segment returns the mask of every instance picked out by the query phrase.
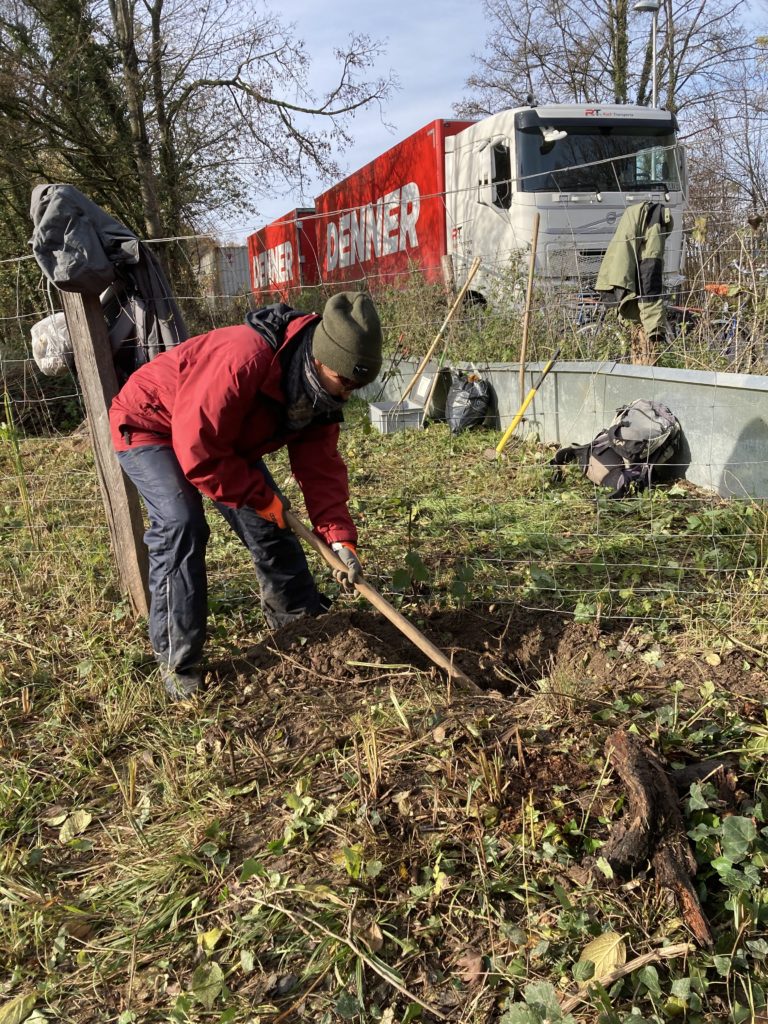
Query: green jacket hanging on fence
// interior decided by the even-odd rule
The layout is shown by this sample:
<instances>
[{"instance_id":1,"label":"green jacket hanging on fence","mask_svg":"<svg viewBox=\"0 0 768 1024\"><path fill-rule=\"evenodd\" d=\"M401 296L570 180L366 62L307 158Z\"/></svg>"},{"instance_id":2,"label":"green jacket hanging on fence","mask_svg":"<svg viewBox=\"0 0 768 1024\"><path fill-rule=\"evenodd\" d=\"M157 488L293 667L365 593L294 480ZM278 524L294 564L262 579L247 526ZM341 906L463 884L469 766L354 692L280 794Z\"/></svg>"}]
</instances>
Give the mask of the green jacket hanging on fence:
<instances>
[{"instance_id":1,"label":"green jacket hanging on fence","mask_svg":"<svg viewBox=\"0 0 768 1024\"><path fill-rule=\"evenodd\" d=\"M603 300L617 307L619 315L624 319L640 323L649 339L663 333L666 323L663 278L665 242L673 224L670 209L661 203L644 202L630 205L622 215L601 264L596 283L596 291L603 293Z\"/></svg>"}]
</instances>

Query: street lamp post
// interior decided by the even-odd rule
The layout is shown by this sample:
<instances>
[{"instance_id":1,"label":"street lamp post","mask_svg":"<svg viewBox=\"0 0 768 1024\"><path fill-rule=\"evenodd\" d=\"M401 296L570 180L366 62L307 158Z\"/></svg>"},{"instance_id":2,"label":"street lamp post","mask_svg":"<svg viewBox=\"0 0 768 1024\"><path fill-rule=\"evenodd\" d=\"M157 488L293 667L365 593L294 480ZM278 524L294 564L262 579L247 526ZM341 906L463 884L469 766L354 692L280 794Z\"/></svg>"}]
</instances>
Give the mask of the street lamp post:
<instances>
[{"instance_id":1,"label":"street lamp post","mask_svg":"<svg viewBox=\"0 0 768 1024\"><path fill-rule=\"evenodd\" d=\"M659 10L661 5L661 0L639 0L634 4L633 9L639 12L650 12L652 15L652 107L657 108L657 41L658 19Z\"/></svg>"}]
</instances>

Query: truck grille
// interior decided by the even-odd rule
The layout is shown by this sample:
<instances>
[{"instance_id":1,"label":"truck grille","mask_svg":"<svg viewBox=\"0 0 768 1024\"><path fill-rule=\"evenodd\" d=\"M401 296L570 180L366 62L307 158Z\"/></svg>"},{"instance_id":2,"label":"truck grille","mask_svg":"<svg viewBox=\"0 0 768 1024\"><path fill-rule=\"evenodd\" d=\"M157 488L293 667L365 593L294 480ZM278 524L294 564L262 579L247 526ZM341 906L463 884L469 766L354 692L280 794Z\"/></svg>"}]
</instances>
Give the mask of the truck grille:
<instances>
[{"instance_id":1,"label":"truck grille","mask_svg":"<svg viewBox=\"0 0 768 1024\"><path fill-rule=\"evenodd\" d=\"M554 277L581 279L585 277L595 277L599 270L605 251L604 249L582 249L547 246L547 276Z\"/></svg>"}]
</instances>

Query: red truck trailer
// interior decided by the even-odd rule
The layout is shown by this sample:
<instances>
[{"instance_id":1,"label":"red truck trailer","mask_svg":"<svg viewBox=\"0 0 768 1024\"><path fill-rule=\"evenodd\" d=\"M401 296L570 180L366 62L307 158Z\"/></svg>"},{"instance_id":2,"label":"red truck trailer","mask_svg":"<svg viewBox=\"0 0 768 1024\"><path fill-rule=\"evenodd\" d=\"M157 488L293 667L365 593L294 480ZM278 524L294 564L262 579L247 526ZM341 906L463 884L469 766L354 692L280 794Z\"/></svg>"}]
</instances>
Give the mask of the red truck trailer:
<instances>
[{"instance_id":1,"label":"red truck trailer","mask_svg":"<svg viewBox=\"0 0 768 1024\"><path fill-rule=\"evenodd\" d=\"M320 272L315 250L313 208L299 208L294 210L247 237L252 290L257 294L273 293L284 296L292 289L320 282Z\"/></svg>"},{"instance_id":2,"label":"red truck trailer","mask_svg":"<svg viewBox=\"0 0 768 1024\"><path fill-rule=\"evenodd\" d=\"M364 280L373 288L392 282L418 268L428 281L441 279L441 259L446 253L445 167L445 139L469 126L470 121L434 120L316 198L314 209L296 209L249 236L248 242L253 292L285 295L293 288L329 281L341 283Z\"/></svg>"}]
</instances>

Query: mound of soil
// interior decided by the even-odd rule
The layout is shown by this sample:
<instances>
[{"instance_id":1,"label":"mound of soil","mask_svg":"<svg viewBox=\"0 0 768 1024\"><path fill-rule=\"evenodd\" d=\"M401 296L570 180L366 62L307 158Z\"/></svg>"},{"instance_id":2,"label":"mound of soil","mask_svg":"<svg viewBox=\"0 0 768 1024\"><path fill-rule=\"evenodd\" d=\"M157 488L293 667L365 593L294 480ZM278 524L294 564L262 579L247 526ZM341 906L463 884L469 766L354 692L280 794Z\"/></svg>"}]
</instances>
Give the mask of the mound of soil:
<instances>
[{"instance_id":1,"label":"mound of soil","mask_svg":"<svg viewBox=\"0 0 768 1024\"><path fill-rule=\"evenodd\" d=\"M723 657L717 665L710 664L702 654L677 653L673 658L643 656L650 641L623 624L609 623L603 627L575 622L571 617L540 609L495 606L431 611L422 620L410 615L411 622L483 690L495 690L508 697L531 691L542 679L556 679L579 686L589 681L597 691L604 686L616 693L628 686L660 688L677 681L694 690L710 679L717 687L745 697L765 692L766 673L751 667L737 650ZM422 651L380 614L359 608L337 610L314 619L304 619L272 632L266 640L249 650L239 670L247 674L256 673L267 686L273 681L290 681L292 686L310 690L320 684L345 687L362 687L385 673L412 670L443 674Z\"/></svg>"}]
</instances>

